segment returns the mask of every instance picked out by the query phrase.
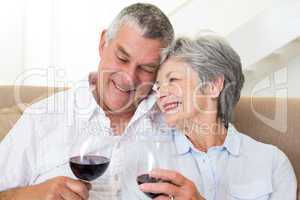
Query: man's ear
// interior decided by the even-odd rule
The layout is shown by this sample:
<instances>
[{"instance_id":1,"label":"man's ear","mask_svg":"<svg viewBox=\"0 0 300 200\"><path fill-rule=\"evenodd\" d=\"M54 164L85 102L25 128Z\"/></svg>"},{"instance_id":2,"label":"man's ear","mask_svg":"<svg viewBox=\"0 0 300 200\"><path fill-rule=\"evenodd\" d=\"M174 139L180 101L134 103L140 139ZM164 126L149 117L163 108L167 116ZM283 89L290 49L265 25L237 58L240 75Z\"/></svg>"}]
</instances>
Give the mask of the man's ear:
<instances>
[{"instance_id":1,"label":"man's ear","mask_svg":"<svg viewBox=\"0 0 300 200\"><path fill-rule=\"evenodd\" d=\"M106 32L107 32L105 28L101 33L99 46L98 48L100 59L103 54L103 51L106 44Z\"/></svg>"}]
</instances>

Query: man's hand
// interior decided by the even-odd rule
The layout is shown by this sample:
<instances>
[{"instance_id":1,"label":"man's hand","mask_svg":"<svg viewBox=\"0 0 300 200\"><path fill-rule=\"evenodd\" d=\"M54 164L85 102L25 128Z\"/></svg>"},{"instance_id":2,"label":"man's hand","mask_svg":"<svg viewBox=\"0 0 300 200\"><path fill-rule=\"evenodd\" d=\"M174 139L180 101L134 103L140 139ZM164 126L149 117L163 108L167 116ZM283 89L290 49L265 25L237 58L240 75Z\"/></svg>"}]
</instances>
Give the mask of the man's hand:
<instances>
[{"instance_id":1,"label":"man's hand","mask_svg":"<svg viewBox=\"0 0 300 200\"><path fill-rule=\"evenodd\" d=\"M92 186L88 183L66 177L57 177L49 180L43 183L22 188L18 188L6 191L7 192L0 193L0 199L3 200L87 200L89 196L89 191Z\"/></svg>"},{"instance_id":2,"label":"man's hand","mask_svg":"<svg viewBox=\"0 0 300 200\"><path fill-rule=\"evenodd\" d=\"M166 181L168 182L150 183L145 183L141 185L140 184L140 188L143 192L160 193L166 194L166 196L161 195L154 199L157 200L170 200L170 196L173 196L175 200L204 200L204 198L200 196L194 183L179 173L171 170L155 169L157 170L153 170L150 174L151 177L161 179Z\"/></svg>"}]
</instances>

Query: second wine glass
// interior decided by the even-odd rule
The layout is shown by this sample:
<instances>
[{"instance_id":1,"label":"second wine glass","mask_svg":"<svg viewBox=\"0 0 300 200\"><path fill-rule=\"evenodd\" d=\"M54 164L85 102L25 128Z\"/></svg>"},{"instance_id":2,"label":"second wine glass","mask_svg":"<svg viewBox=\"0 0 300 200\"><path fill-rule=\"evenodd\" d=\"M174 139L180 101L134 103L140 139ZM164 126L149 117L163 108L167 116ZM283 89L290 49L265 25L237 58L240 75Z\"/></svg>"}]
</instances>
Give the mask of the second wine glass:
<instances>
[{"instance_id":1,"label":"second wine glass","mask_svg":"<svg viewBox=\"0 0 300 200\"><path fill-rule=\"evenodd\" d=\"M138 137L137 142L138 149L137 158L136 180L139 185L145 183L149 183L164 182L167 180L158 179L151 177L149 174L152 170L157 169L162 169L177 170L177 158L176 160L177 154L176 147L174 141L173 134L169 132L165 133L150 135L143 135ZM153 199L163 194L145 193L149 198Z\"/></svg>"}]
</instances>

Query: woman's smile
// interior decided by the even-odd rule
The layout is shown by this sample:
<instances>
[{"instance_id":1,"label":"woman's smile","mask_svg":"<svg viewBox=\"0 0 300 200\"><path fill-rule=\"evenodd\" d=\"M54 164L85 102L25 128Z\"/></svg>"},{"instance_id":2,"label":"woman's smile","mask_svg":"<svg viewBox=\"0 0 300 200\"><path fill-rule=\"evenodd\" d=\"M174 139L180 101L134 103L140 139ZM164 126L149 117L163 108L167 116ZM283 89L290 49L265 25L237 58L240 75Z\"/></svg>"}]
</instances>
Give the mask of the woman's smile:
<instances>
[{"instance_id":1,"label":"woman's smile","mask_svg":"<svg viewBox=\"0 0 300 200\"><path fill-rule=\"evenodd\" d=\"M162 105L163 109L163 112L168 113L174 113L178 111L179 107L182 103L177 101L178 102L174 101L176 102L168 102Z\"/></svg>"}]
</instances>

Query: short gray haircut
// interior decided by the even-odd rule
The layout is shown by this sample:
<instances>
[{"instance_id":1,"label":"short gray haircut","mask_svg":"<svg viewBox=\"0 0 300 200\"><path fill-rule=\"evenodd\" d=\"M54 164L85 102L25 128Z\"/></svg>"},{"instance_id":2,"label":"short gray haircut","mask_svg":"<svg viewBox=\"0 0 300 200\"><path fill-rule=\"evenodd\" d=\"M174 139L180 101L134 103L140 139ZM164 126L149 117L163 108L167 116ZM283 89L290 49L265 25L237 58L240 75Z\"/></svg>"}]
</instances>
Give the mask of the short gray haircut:
<instances>
[{"instance_id":1,"label":"short gray haircut","mask_svg":"<svg viewBox=\"0 0 300 200\"><path fill-rule=\"evenodd\" d=\"M198 37L197 39L193 40L185 38L178 38L174 43L172 47L163 51L164 57L175 57L191 66L198 73L200 81L205 84L212 81L221 76L224 76L224 87L220 94L218 101L218 111L217 116L222 122L227 129L231 119L234 108L240 98L241 90L244 83L244 78L241 61L239 56L224 38L217 36L208 35L206 36Z\"/></svg>"},{"instance_id":2,"label":"short gray haircut","mask_svg":"<svg viewBox=\"0 0 300 200\"><path fill-rule=\"evenodd\" d=\"M154 5L146 3L135 3L121 10L120 12L112 22L108 28L106 36L106 40L109 41L114 38L118 31L121 26L125 24L130 24L137 25L140 29L142 33L143 37L153 39L160 39L163 43L164 47L167 47L171 45L174 39L174 31L171 23L168 18L159 8Z\"/></svg>"}]
</instances>

